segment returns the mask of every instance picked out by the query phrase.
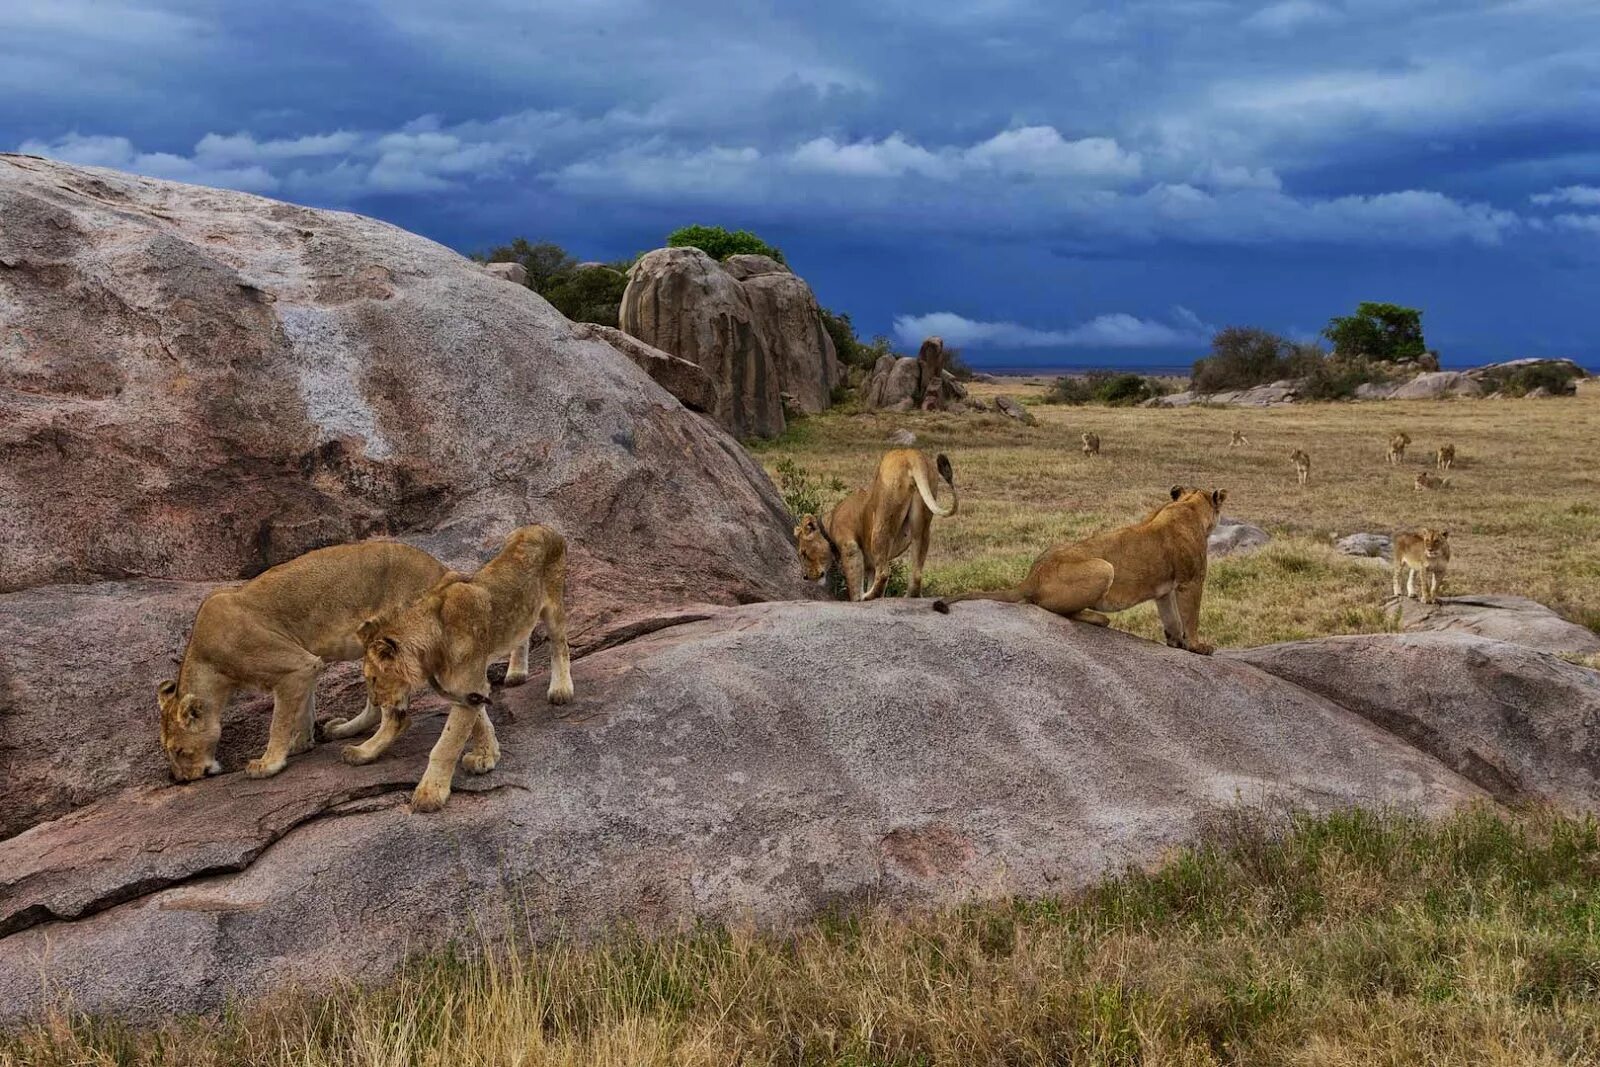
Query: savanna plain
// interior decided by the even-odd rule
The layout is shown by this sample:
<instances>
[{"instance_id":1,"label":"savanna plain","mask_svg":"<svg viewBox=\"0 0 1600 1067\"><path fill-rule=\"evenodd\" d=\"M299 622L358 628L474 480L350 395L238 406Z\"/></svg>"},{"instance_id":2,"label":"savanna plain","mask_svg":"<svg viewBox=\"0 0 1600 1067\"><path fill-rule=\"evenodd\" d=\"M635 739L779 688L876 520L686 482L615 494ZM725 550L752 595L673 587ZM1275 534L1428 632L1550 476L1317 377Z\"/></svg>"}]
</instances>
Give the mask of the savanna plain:
<instances>
[{"instance_id":1,"label":"savanna plain","mask_svg":"<svg viewBox=\"0 0 1600 1067\"><path fill-rule=\"evenodd\" d=\"M717 927L650 939L623 932L594 944L516 944L416 960L388 983L312 994L292 990L212 1016L132 1024L85 1018L70 1008L0 1036L0 1064L526 1065L543 1064L1505 1064L1600 1063L1600 836L1593 818L1481 809L1429 824L1401 812L1305 816L1241 810L1163 862L1057 898L1001 900L909 916L864 904L783 934ZM1040 424L1029 427L997 415L865 414L847 407L799 422L758 456L793 496L831 502L868 478L892 431L911 429L921 449L950 455L962 501L959 515L935 522L925 593L931 595L1010 585L1046 545L1142 517L1176 483L1228 489L1226 513L1266 528L1274 539L1259 551L1212 563L1201 634L1224 647L1391 628L1388 569L1337 554L1333 538L1424 524L1450 528L1455 558L1445 593L1509 593L1531 597L1590 627L1600 627L1600 477L1589 456L1600 418L1600 390L1588 385L1573 399L1304 405L1264 410L1201 408L1158 410L1030 405ZM1446 441L1459 451L1448 489L1417 493L1412 480ZM1398 429L1414 438L1403 466L1386 464L1383 443ZM1126 612L1115 624L1155 638L1153 611ZM1298 487L1288 453L1299 446L1313 457L1310 485ZM1077 436L1098 432L1104 455L1084 457ZM975 386L1036 401L1037 387ZM1244 430L1250 445L1229 449L1231 430Z\"/></svg>"}]
</instances>

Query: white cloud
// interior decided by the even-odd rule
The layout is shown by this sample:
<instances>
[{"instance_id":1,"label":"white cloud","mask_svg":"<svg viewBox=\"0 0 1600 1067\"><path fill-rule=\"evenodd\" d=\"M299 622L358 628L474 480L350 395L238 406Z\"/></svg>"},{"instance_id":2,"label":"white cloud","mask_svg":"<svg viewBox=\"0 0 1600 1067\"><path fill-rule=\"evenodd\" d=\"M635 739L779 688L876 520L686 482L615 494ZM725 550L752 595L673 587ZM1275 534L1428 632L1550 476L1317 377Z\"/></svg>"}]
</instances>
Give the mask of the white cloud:
<instances>
[{"instance_id":1,"label":"white cloud","mask_svg":"<svg viewBox=\"0 0 1600 1067\"><path fill-rule=\"evenodd\" d=\"M1543 206L1562 204L1584 207L1600 207L1600 187L1577 185L1554 189L1546 193L1535 194L1530 197L1532 203Z\"/></svg>"},{"instance_id":2,"label":"white cloud","mask_svg":"<svg viewBox=\"0 0 1600 1067\"><path fill-rule=\"evenodd\" d=\"M1242 25L1248 28L1278 34L1289 34L1310 26L1335 22L1342 18L1341 12L1329 5L1311 0L1282 0L1260 9L1243 20Z\"/></svg>"},{"instance_id":3,"label":"white cloud","mask_svg":"<svg viewBox=\"0 0 1600 1067\"><path fill-rule=\"evenodd\" d=\"M1600 214L1562 214L1555 217L1552 221L1557 227L1569 230L1594 234L1600 237Z\"/></svg>"},{"instance_id":4,"label":"white cloud","mask_svg":"<svg viewBox=\"0 0 1600 1067\"><path fill-rule=\"evenodd\" d=\"M944 180L956 180L980 171L1021 178L1137 178L1141 167L1139 156L1123 149L1113 138L1093 137L1068 141L1052 126L1027 126L1004 131L970 146L943 146L931 149L913 143L897 132L884 139L841 143L827 136L805 142L789 153L787 159L798 170L860 177L893 178L910 174Z\"/></svg>"},{"instance_id":5,"label":"white cloud","mask_svg":"<svg viewBox=\"0 0 1600 1067\"><path fill-rule=\"evenodd\" d=\"M50 143L33 140L23 142L18 149L21 153L45 156L74 164L112 168L158 178L250 192L272 192L279 187L279 180L263 166L253 164L238 166L159 152L151 153L137 151L131 141L124 137L85 135L72 132Z\"/></svg>"},{"instance_id":6,"label":"white cloud","mask_svg":"<svg viewBox=\"0 0 1600 1067\"><path fill-rule=\"evenodd\" d=\"M1010 322L973 320L949 311L897 316L894 321L895 334L904 344L917 344L928 335L937 335L954 347L1001 348L1108 347L1117 348L1166 347L1204 343L1211 331L1193 312L1179 306L1172 311L1175 324L1141 318L1120 312L1102 314L1071 328L1050 330L1034 328Z\"/></svg>"},{"instance_id":7,"label":"white cloud","mask_svg":"<svg viewBox=\"0 0 1600 1067\"><path fill-rule=\"evenodd\" d=\"M797 170L861 177L892 178L910 173L939 178L953 177L955 172L952 162L908 141L898 132L880 141L867 140L842 144L829 137L821 137L805 142L789 153L788 160Z\"/></svg>"}]
</instances>

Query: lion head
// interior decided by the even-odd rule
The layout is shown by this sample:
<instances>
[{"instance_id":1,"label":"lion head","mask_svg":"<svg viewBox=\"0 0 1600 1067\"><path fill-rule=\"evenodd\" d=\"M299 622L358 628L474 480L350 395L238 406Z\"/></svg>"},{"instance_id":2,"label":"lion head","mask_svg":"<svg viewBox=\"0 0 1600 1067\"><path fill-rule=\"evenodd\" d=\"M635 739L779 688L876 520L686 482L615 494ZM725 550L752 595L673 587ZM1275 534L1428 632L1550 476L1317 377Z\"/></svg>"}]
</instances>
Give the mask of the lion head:
<instances>
[{"instance_id":1,"label":"lion head","mask_svg":"<svg viewBox=\"0 0 1600 1067\"><path fill-rule=\"evenodd\" d=\"M809 581L819 581L825 577L829 564L837 556L837 547L822 521L813 514L807 513L801 517L799 524L793 529L804 577Z\"/></svg>"},{"instance_id":2,"label":"lion head","mask_svg":"<svg viewBox=\"0 0 1600 1067\"><path fill-rule=\"evenodd\" d=\"M185 782L220 773L222 768L215 755L221 733L221 709L207 709L199 697L191 693L180 693L178 683L169 679L160 684L157 694L160 717L160 741L174 781Z\"/></svg>"}]
</instances>

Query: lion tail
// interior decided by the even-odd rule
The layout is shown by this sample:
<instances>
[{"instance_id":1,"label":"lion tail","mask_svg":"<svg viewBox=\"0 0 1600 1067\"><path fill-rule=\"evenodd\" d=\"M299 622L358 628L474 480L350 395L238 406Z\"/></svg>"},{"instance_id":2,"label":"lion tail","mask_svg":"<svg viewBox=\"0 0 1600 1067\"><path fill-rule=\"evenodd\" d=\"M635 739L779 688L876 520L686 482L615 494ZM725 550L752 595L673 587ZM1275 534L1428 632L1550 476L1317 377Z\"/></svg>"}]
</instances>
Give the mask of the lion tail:
<instances>
[{"instance_id":1,"label":"lion tail","mask_svg":"<svg viewBox=\"0 0 1600 1067\"><path fill-rule=\"evenodd\" d=\"M1024 603L1025 597L1020 589L1009 589L1007 590L981 591L936 599L931 606L938 613L949 614L949 605L957 602L975 600L984 600L1008 603Z\"/></svg>"},{"instance_id":2,"label":"lion tail","mask_svg":"<svg viewBox=\"0 0 1600 1067\"><path fill-rule=\"evenodd\" d=\"M959 506L959 499L953 483L953 472L948 458L942 453L937 456L936 461L939 473L951 490L952 502L948 508L942 507L938 502L925 470L920 462L912 465L911 470L912 476L924 503L935 516L947 517L956 513Z\"/></svg>"}]
</instances>

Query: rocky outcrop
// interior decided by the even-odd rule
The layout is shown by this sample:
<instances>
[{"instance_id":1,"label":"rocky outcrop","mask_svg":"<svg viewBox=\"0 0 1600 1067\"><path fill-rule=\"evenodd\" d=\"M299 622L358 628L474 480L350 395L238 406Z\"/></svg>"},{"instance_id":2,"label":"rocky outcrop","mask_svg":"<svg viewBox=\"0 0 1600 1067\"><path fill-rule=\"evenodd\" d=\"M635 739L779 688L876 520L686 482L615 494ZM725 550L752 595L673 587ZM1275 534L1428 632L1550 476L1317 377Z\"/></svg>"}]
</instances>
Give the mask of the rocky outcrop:
<instances>
[{"instance_id":1,"label":"rocky outcrop","mask_svg":"<svg viewBox=\"0 0 1600 1067\"><path fill-rule=\"evenodd\" d=\"M527 270L522 264L514 262L493 262L482 265L484 272L502 280L525 286L527 282Z\"/></svg>"},{"instance_id":2,"label":"rocky outcrop","mask_svg":"<svg viewBox=\"0 0 1600 1067\"><path fill-rule=\"evenodd\" d=\"M1465 372L1449 371L1439 371L1422 374L1392 389L1388 396L1393 399L1441 399L1449 397L1475 397L1483 395L1484 390L1479 381Z\"/></svg>"},{"instance_id":3,"label":"rocky outcrop","mask_svg":"<svg viewBox=\"0 0 1600 1067\"><path fill-rule=\"evenodd\" d=\"M881 409L891 411L959 409L968 396L968 390L945 369L947 358L942 338L929 336L922 344L917 357L897 357L887 353L879 358L862 390L864 404L870 410Z\"/></svg>"},{"instance_id":4,"label":"rocky outcrop","mask_svg":"<svg viewBox=\"0 0 1600 1067\"><path fill-rule=\"evenodd\" d=\"M1037 423L1037 418L1023 405L1007 394L1001 394L996 396L994 400L997 410L1008 417L1028 425L1033 425Z\"/></svg>"},{"instance_id":5,"label":"rocky outcrop","mask_svg":"<svg viewBox=\"0 0 1600 1067\"><path fill-rule=\"evenodd\" d=\"M1208 538L1207 553L1209 558L1218 558L1255 551L1269 542L1272 538L1263 528L1230 517L1224 516L1219 518L1217 525Z\"/></svg>"},{"instance_id":6,"label":"rocky outcrop","mask_svg":"<svg viewBox=\"0 0 1600 1067\"><path fill-rule=\"evenodd\" d=\"M1147 407L1186 407L1196 403L1227 406L1254 407L1275 406L1292 403L1299 399L1300 382L1286 380L1247 389L1202 394L1189 390L1147 400L1140 406Z\"/></svg>"},{"instance_id":7,"label":"rocky outcrop","mask_svg":"<svg viewBox=\"0 0 1600 1067\"><path fill-rule=\"evenodd\" d=\"M804 281L768 256L735 255L722 265L696 248L662 248L646 254L632 267L618 318L622 331L654 347L703 367L717 384L719 421L739 437L773 437L785 428L782 395L789 394L798 410L815 413L827 408L842 372L832 340L824 328L816 299Z\"/></svg>"},{"instance_id":8,"label":"rocky outcrop","mask_svg":"<svg viewBox=\"0 0 1600 1067\"><path fill-rule=\"evenodd\" d=\"M19 156L0 156L0 570L0 701L0 836L162 771L155 740L153 687L170 673L197 601L214 583L245 578L315 547L380 535L398 536L459 567L476 567L512 527L535 521L552 524L569 539L569 612L578 642L596 645L685 600L735 602L816 595L797 575L784 504L763 472L722 430L686 408L613 347L580 332L532 290L487 279L476 264L432 242L372 219ZM260 745L264 718L241 705L239 744ZM324 712L348 708L336 675L321 692Z\"/></svg>"},{"instance_id":9,"label":"rocky outcrop","mask_svg":"<svg viewBox=\"0 0 1600 1067\"><path fill-rule=\"evenodd\" d=\"M1600 673L1524 647L1463 633L1337 636L1224 654L1325 696L1438 759L1503 801L1535 800L1582 812L1600 810Z\"/></svg>"},{"instance_id":10,"label":"rocky outcrop","mask_svg":"<svg viewBox=\"0 0 1600 1067\"><path fill-rule=\"evenodd\" d=\"M1448 631L1461 632L1518 644L1547 652L1586 655L1600 652L1600 636L1587 628L1565 619L1547 607L1527 598L1505 595L1480 594L1469 596L1443 597L1434 605L1407 598L1390 599L1390 607L1399 609L1402 628L1408 632Z\"/></svg>"},{"instance_id":11,"label":"rocky outcrop","mask_svg":"<svg viewBox=\"0 0 1600 1067\"><path fill-rule=\"evenodd\" d=\"M541 680L495 697L503 759L487 776L459 775L451 805L435 816L412 815L404 804L440 722L419 700L419 722L388 758L365 768L344 767L324 744L265 782L230 774L183 786L142 786L0 844L0 1014L16 1016L65 991L82 1010L121 1013L203 1009L283 984L377 979L411 952L516 927L537 936L581 935L625 920L650 932L699 920L751 920L778 927L865 896L899 905L1068 889L1126 865L1149 863L1233 806L1291 805L1314 812L1366 804L1438 813L1484 796L1472 783L1340 703L1236 659L1200 657L1023 606L971 602L939 616L918 600L863 604L772 604L720 609L575 661L576 703L558 710L543 703ZM1575 667L1510 658L1489 678L1473 645L1431 653L1429 675L1466 671L1482 688L1437 706L1454 718L1496 713L1509 692L1576 695ZM1369 650L1326 657L1309 684L1359 675L1386 645L1425 639L1380 635ZM1577 749L1524 782L1548 793L1591 780ZM1529 766L1540 764L1543 745L1596 743L1539 727L1524 734ZM1417 702L1396 674L1392 688L1353 691L1372 701ZM1293 662L1315 662L1316 641ZM1546 705L1518 705L1536 719Z\"/></svg>"},{"instance_id":12,"label":"rocky outcrop","mask_svg":"<svg viewBox=\"0 0 1600 1067\"><path fill-rule=\"evenodd\" d=\"M578 336L601 340L629 358L663 388L691 410L716 418L719 404L716 383L706 371L698 365L652 347L614 327L588 323L574 323L574 333Z\"/></svg>"}]
</instances>

